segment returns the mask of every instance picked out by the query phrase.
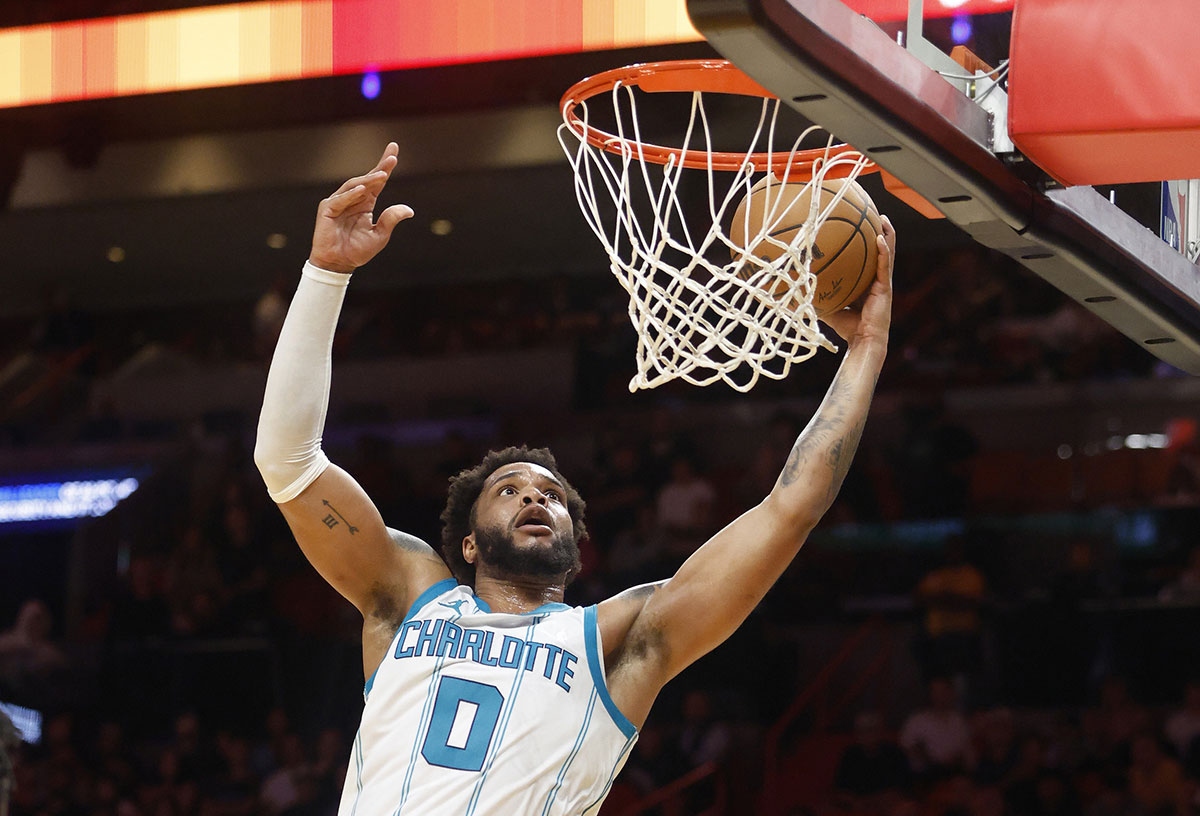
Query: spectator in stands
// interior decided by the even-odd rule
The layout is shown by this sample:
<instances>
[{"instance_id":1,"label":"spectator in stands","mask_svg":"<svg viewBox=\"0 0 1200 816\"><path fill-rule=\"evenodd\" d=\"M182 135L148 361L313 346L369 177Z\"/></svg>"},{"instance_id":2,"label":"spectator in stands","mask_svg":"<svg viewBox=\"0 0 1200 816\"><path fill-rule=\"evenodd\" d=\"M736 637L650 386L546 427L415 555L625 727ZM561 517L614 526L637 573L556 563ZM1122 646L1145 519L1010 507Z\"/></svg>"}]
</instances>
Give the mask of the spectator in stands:
<instances>
[{"instance_id":1,"label":"spectator in stands","mask_svg":"<svg viewBox=\"0 0 1200 816\"><path fill-rule=\"evenodd\" d=\"M976 790L972 800L969 812L971 816L1006 816L1006 807L1003 795L996 787L983 787Z\"/></svg>"},{"instance_id":2,"label":"spectator in stands","mask_svg":"<svg viewBox=\"0 0 1200 816\"><path fill-rule=\"evenodd\" d=\"M1165 602L1184 603L1193 603L1200 602L1200 545L1196 545L1189 551L1186 566L1175 579L1164 587L1159 594L1159 599Z\"/></svg>"},{"instance_id":3,"label":"spectator in stands","mask_svg":"<svg viewBox=\"0 0 1200 816\"><path fill-rule=\"evenodd\" d=\"M272 815L286 813L306 804L316 795L312 782L313 770L305 758L303 746L298 736L289 733L284 739L278 769L264 779L261 791L262 802L267 812Z\"/></svg>"},{"instance_id":4,"label":"spectator in stands","mask_svg":"<svg viewBox=\"0 0 1200 816\"><path fill-rule=\"evenodd\" d=\"M1077 710L1059 711L1048 733L1045 751L1046 764L1054 769L1073 771L1083 767L1089 758L1082 727Z\"/></svg>"},{"instance_id":5,"label":"spectator in stands","mask_svg":"<svg viewBox=\"0 0 1200 816\"><path fill-rule=\"evenodd\" d=\"M621 777L636 787L639 795L644 796L663 786L686 772L687 767L678 753L669 749L669 738L663 727L652 723L648 723L643 729L637 744Z\"/></svg>"},{"instance_id":6,"label":"spectator in stands","mask_svg":"<svg viewBox=\"0 0 1200 816\"><path fill-rule=\"evenodd\" d=\"M666 536L667 545L672 554L680 558L687 557L712 531L712 513L716 492L712 485L698 473L695 463L691 457L679 454L671 462L671 475L669 480L661 489L657 498L657 523Z\"/></svg>"},{"instance_id":7,"label":"spectator in stands","mask_svg":"<svg viewBox=\"0 0 1200 816\"><path fill-rule=\"evenodd\" d=\"M1032 816L1079 816L1080 810L1075 791L1064 774L1046 771L1036 781L1034 805L1027 812Z\"/></svg>"},{"instance_id":8,"label":"spectator in stands","mask_svg":"<svg viewBox=\"0 0 1200 816\"><path fill-rule=\"evenodd\" d=\"M168 561L166 579L167 596L172 610L172 630L181 635L205 634L214 626L218 612L216 600L222 590L222 581L215 552L198 525L192 524L185 529Z\"/></svg>"},{"instance_id":9,"label":"spectator in stands","mask_svg":"<svg viewBox=\"0 0 1200 816\"><path fill-rule=\"evenodd\" d=\"M170 609L161 591L159 570L154 560L146 555L135 555L131 558L127 577L113 604L109 630L110 637L120 640L142 640L162 637L168 634L170 627Z\"/></svg>"},{"instance_id":10,"label":"spectator in stands","mask_svg":"<svg viewBox=\"0 0 1200 816\"><path fill-rule=\"evenodd\" d=\"M725 758L731 747L732 733L728 724L717 717L710 694L702 690L692 690L685 696L682 714L682 722L677 743L680 755L686 758L689 766L697 767L708 762L720 762Z\"/></svg>"},{"instance_id":11,"label":"spectator in stands","mask_svg":"<svg viewBox=\"0 0 1200 816\"><path fill-rule=\"evenodd\" d=\"M1149 715L1145 708L1131 698L1124 680L1117 677L1110 677L1104 681L1101 689L1099 706L1086 712L1083 719L1084 736L1093 755L1104 760L1126 758L1131 742L1136 735L1149 729Z\"/></svg>"},{"instance_id":12,"label":"spectator in stands","mask_svg":"<svg viewBox=\"0 0 1200 816\"><path fill-rule=\"evenodd\" d=\"M945 543L944 564L923 576L916 590L916 602L924 611L923 623L918 647L918 658L927 677L938 676L952 677L960 686L965 686L968 678L976 673L980 667L982 638L981 610L986 600L987 586L983 574L967 560L964 540L959 536L951 536Z\"/></svg>"},{"instance_id":13,"label":"spectator in stands","mask_svg":"<svg viewBox=\"0 0 1200 816\"><path fill-rule=\"evenodd\" d=\"M252 748L252 759L255 770L259 775L265 778L280 767L285 740L291 733L289 718L284 708L277 706L269 711L265 719L263 736Z\"/></svg>"},{"instance_id":14,"label":"spectator in stands","mask_svg":"<svg viewBox=\"0 0 1200 816\"><path fill-rule=\"evenodd\" d=\"M207 792L208 806L205 811L212 816L250 816L257 812L260 783L251 766L249 743L243 738L226 733L219 735L217 742L223 766L210 782Z\"/></svg>"},{"instance_id":15,"label":"spectator in stands","mask_svg":"<svg viewBox=\"0 0 1200 816\"><path fill-rule=\"evenodd\" d=\"M202 733L199 718L194 711L184 711L175 718L173 747L178 763L178 778L182 781L193 781L211 776L221 768L221 761Z\"/></svg>"},{"instance_id":16,"label":"spectator in stands","mask_svg":"<svg viewBox=\"0 0 1200 816\"><path fill-rule=\"evenodd\" d=\"M1079 539L1071 542L1066 565L1050 580L1047 590L1049 595L1047 612L1038 623L1046 663L1054 667L1038 680L1046 701L1076 705L1087 698L1090 683L1101 671L1096 665L1109 650L1102 648L1107 633L1082 609L1085 602L1112 597L1115 593L1114 580L1097 566L1096 550L1092 540Z\"/></svg>"},{"instance_id":17,"label":"spectator in stands","mask_svg":"<svg viewBox=\"0 0 1200 816\"><path fill-rule=\"evenodd\" d=\"M971 770L975 764L967 721L957 707L958 702L953 684L945 677L936 677L929 682L929 706L910 715L903 725L900 736L900 743L907 755L912 772L924 777L934 778L952 773Z\"/></svg>"},{"instance_id":18,"label":"spectator in stands","mask_svg":"<svg viewBox=\"0 0 1200 816\"><path fill-rule=\"evenodd\" d=\"M1132 761L1129 773L1129 788L1131 795L1147 816L1173 815L1177 809L1186 812L1183 802L1187 789L1180 764L1164 753L1157 738L1148 731L1136 736L1132 741L1131 756Z\"/></svg>"},{"instance_id":19,"label":"spectator in stands","mask_svg":"<svg viewBox=\"0 0 1200 816\"><path fill-rule=\"evenodd\" d=\"M1098 764L1092 763L1079 769L1074 778L1074 785L1083 816L1125 816L1132 808L1123 787L1124 780L1117 781L1106 774Z\"/></svg>"},{"instance_id":20,"label":"spectator in stands","mask_svg":"<svg viewBox=\"0 0 1200 816\"><path fill-rule=\"evenodd\" d=\"M803 429L803 424L798 417L784 411L779 411L771 417L766 432L751 459L746 473L737 487L739 500L747 502L757 502L759 497L769 492L786 462L787 456L794 441Z\"/></svg>"},{"instance_id":21,"label":"spectator in stands","mask_svg":"<svg viewBox=\"0 0 1200 816\"><path fill-rule=\"evenodd\" d=\"M255 537L250 514L244 497L232 490L233 495L227 496L217 536L216 566L221 578L221 594L231 616L239 622L241 628L262 634L267 626L268 605L267 592L270 578L265 561L264 549Z\"/></svg>"},{"instance_id":22,"label":"spectator in stands","mask_svg":"<svg viewBox=\"0 0 1200 816\"><path fill-rule=\"evenodd\" d=\"M1200 743L1197 739L1200 735L1200 679L1192 679L1186 686L1183 707L1172 712L1168 717L1164 726L1164 733L1175 752L1176 756L1185 762L1188 768L1194 772L1196 760L1200 759Z\"/></svg>"},{"instance_id":23,"label":"spectator in stands","mask_svg":"<svg viewBox=\"0 0 1200 816\"><path fill-rule=\"evenodd\" d=\"M631 527L640 509L651 505L652 494L642 467L636 445L622 437L598 461L598 480L589 493L588 508L591 529L599 540L607 542L612 540L618 533Z\"/></svg>"},{"instance_id":24,"label":"spectator in stands","mask_svg":"<svg viewBox=\"0 0 1200 816\"><path fill-rule=\"evenodd\" d=\"M56 702L57 690L69 667L66 655L50 640L53 618L46 604L35 598L23 603L12 628L0 634L0 691L28 702L44 705L48 702Z\"/></svg>"},{"instance_id":25,"label":"spectator in stands","mask_svg":"<svg viewBox=\"0 0 1200 816\"><path fill-rule=\"evenodd\" d=\"M954 773L934 781L924 798L925 811L942 816L968 816L975 799L976 789L969 776L963 773Z\"/></svg>"},{"instance_id":26,"label":"spectator in stands","mask_svg":"<svg viewBox=\"0 0 1200 816\"><path fill-rule=\"evenodd\" d=\"M1175 458L1168 476L1166 489L1159 503L1191 506L1200 503L1200 437L1197 420L1190 417L1180 417L1170 421L1167 428L1168 448Z\"/></svg>"},{"instance_id":27,"label":"spectator in stands","mask_svg":"<svg viewBox=\"0 0 1200 816\"><path fill-rule=\"evenodd\" d=\"M975 723L975 743L978 747L978 758L973 779L978 783L984 785L998 785L1005 781L1016 765L1018 757L1017 735L1012 710L1003 708L984 712L977 717Z\"/></svg>"},{"instance_id":28,"label":"spectator in stands","mask_svg":"<svg viewBox=\"0 0 1200 816\"><path fill-rule=\"evenodd\" d=\"M944 402L939 397L910 403L905 410L908 427L899 452L897 470L902 476L900 484L906 512L917 518L960 517L966 510L970 483L969 463L980 446L970 431L948 419Z\"/></svg>"},{"instance_id":29,"label":"spectator in stands","mask_svg":"<svg viewBox=\"0 0 1200 816\"><path fill-rule=\"evenodd\" d=\"M608 573L614 585L632 586L661 579L661 575L669 574L670 565L663 534L658 525L655 510L650 506L643 506L634 513L635 524L619 531L610 539L604 553Z\"/></svg>"},{"instance_id":30,"label":"spectator in stands","mask_svg":"<svg viewBox=\"0 0 1200 816\"><path fill-rule=\"evenodd\" d=\"M1015 763L1001 784L1009 807L1013 812L1019 814L1034 813L1038 808L1041 781L1047 770L1046 745L1038 734L1025 734L1020 741Z\"/></svg>"},{"instance_id":31,"label":"spectator in stands","mask_svg":"<svg viewBox=\"0 0 1200 816\"><path fill-rule=\"evenodd\" d=\"M882 801L886 794L909 790L911 780L908 760L898 744L886 735L880 715L872 711L863 711L855 718L855 742L846 748L839 761L835 775L835 790L845 798L848 809L857 812L878 812L885 809Z\"/></svg>"},{"instance_id":32,"label":"spectator in stands","mask_svg":"<svg viewBox=\"0 0 1200 816\"><path fill-rule=\"evenodd\" d=\"M124 730L120 724L114 721L105 721L100 724L88 762L89 766L113 780L121 791L131 789L137 778L136 765L129 746L126 742Z\"/></svg>"},{"instance_id":33,"label":"spectator in stands","mask_svg":"<svg viewBox=\"0 0 1200 816\"><path fill-rule=\"evenodd\" d=\"M313 805L315 811L321 813L335 813L341 798L347 766L345 757L349 749L344 736L339 729L330 727L322 730L318 737L315 752L315 759L311 767L315 795Z\"/></svg>"}]
</instances>

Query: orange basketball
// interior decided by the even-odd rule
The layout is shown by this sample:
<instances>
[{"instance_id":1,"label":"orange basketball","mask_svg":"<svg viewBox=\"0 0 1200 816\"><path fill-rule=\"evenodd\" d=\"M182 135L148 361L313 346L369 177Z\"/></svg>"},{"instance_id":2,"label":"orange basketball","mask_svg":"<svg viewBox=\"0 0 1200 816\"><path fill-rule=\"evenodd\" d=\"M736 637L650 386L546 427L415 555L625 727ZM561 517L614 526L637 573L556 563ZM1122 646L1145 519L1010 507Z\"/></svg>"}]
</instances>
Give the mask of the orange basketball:
<instances>
[{"instance_id":1,"label":"orange basketball","mask_svg":"<svg viewBox=\"0 0 1200 816\"><path fill-rule=\"evenodd\" d=\"M844 185L850 186L820 229L814 242L811 269L817 279L813 305L818 318L857 302L875 278L878 252L876 239L882 232L878 210L865 190L854 181L827 179L821 185L819 207L823 210ZM746 233L756 236L763 228L768 203L775 214L771 238L788 244L808 217L813 185L781 183L771 175L757 182L739 204L734 214L729 234L730 240L739 247L746 247ZM759 245L749 249L758 257L772 262L785 252L778 247L760 238ZM781 282L774 287L777 297L787 291L786 284ZM745 279L753 271L748 265L739 275Z\"/></svg>"}]
</instances>

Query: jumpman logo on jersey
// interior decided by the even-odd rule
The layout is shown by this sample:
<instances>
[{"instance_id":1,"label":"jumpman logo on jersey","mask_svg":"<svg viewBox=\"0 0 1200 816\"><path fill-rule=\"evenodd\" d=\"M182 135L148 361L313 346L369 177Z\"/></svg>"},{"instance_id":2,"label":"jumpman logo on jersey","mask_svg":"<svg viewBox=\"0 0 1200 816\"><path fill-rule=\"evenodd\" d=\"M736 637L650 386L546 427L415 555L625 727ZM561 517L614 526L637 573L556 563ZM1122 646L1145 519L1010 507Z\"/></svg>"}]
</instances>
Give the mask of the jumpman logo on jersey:
<instances>
[{"instance_id":1,"label":"jumpman logo on jersey","mask_svg":"<svg viewBox=\"0 0 1200 816\"><path fill-rule=\"evenodd\" d=\"M439 605L452 609L456 614L457 617L461 617L463 613L461 611L461 606L468 601L465 599L461 599L450 602L439 602Z\"/></svg>"}]
</instances>

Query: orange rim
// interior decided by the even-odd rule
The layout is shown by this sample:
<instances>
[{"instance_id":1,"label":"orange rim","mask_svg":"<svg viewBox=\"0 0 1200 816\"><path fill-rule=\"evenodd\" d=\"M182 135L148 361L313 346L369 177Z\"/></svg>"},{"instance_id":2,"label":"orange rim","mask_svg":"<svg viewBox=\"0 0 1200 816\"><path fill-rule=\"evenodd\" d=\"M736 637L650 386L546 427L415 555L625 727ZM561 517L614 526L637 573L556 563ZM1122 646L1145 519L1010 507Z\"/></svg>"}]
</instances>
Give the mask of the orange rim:
<instances>
[{"instance_id":1,"label":"orange rim","mask_svg":"<svg viewBox=\"0 0 1200 816\"><path fill-rule=\"evenodd\" d=\"M709 169L734 172L747 164L757 173L789 166L788 180L810 180L818 163L862 153L845 144L799 151L759 152L727 152L674 148L617 136L585 124L575 113L579 106L599 94L611 91L619 85L635 86L646 92L708 92L777 99L775 95L764 88L727 60L679 60L636 64L603 72L584 79L569 88L561 99L560 106L565 124L571 131L594 147L621 156L628 150L646 161L661 165L672 163L695 169ZM828 178L841 178L851 174L854 165L840 165L826 172ZM869 160L859 173L877 172L879 167Z\"/></svg>"}]
</instances>

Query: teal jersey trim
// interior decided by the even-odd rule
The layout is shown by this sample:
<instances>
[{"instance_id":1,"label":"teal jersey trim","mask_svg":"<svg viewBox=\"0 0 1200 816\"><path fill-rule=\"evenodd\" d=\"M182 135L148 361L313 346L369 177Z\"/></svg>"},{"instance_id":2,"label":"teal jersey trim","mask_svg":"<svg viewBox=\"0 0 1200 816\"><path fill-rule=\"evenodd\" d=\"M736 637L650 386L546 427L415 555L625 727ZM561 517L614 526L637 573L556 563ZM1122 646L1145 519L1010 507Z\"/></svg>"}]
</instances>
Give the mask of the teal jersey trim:
<instances>
[{"instance_id":1,"label":"teal jersey trim","mask_svg":"<svg viewBox=\"0 0 1200 816\"><path fill-rule=\"evenodd\" d=\"M602 656L599 651L597 612L596 605L586 607L584 614L585 644L589 669L592 675L593 682L598 691L602 703L614 722L628 740L637 734L637 729L629 719L619 710L608 691L602 665Z\"/></svg>"},{"instance_id":2,"label":"teal jersey trim","mask_svg":"<svg viewBox=\"0 0 1200 816\"><path fill-rule=\"evenodd\" d=\"M454 579L444 579L435 583L423 591L412 604L401 623L401 627L411 619L435 598L459 586ZM373 683L378 671L378 666L364 686L364 703L373 687ZM395 637L394 633L393 642Z\"/></svg>"},{"instance_id":3,"label":"teal jersey trim","mask_svg":"<svg viewBox=\"0 0 1200 816\"><path fill-rule=\"evenodd\" d=\"M402 624L407 622L414 617L422 608L428 604L435 598L459 586L454 579L448 578L435 583L422 592L416 599L403 619Z\"/></svg>"}]
</instances>

